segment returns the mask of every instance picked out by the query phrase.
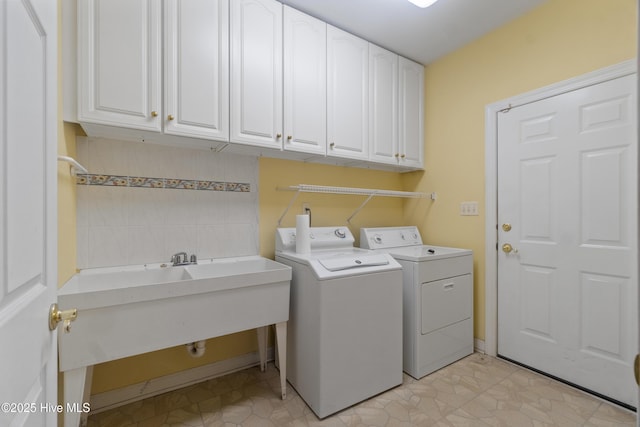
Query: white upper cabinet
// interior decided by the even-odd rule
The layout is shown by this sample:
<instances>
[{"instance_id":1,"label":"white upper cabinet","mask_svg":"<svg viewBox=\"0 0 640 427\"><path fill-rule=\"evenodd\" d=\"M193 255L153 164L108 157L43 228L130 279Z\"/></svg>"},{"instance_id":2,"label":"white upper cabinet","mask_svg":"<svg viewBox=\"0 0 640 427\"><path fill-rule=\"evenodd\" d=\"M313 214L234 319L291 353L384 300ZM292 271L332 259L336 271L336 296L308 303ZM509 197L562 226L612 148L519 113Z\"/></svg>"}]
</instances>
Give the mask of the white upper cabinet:
<instances>
[{"instance_id":1,"label":"white upper cabinet","mask_svg":"<svg viewBox=\"0 0 640 427\"><path fill-rule=\"evenodd\" d=\"M166 0L165 5L165 52L164 133L169 134L227 141L229 137L229 0Z\"/></svg>"},{"instance_id":2,"label":"white upper cabinet","mask_svg":"<svg viewBox=\"0 0 640 427\"><path fill-rule=\"evenodd\" d=\"M334 27L327 25L327 138L329 145L327 152L328 156L365 160L369 158L368 141L368 114L369 110L368 83L368 42Z\"/></svg>"},{"instance_id":3,"label":"white upper cabinet","mask_svg":"<svg viewBox=\"0 0 640 427\"><path fill-rule=\"evenodd\" d=\"M161 2L154 0L78 0L78 61L79 65L78 104L78 118L80 122L117 126L159 132L161 127Z\"/></svg>"},{"instance_id":4,"label":"white upper cabinet","mask_svg":"<svg viewBox=\"0 0 640 427\"><path fill-rule=\"evenodd\" d=\"M320 161L403 171L423 168L424 67L274 0L76 0L65 4L77 8L77 119L89 135L279 157ZM72 49L73 38L66 38L65 49Z\"/></svg>"},{"instance_id":5,"label":"white upper cabinet","mask_svg":"<svg viewBox=\"0 0 640 427\"><path fill-rule=\"evenodd\" d=\"M326 101L327 97L326 84L326 31L327 26L324 22L284 5L284 149L288 150L321 155L326 155Z\"/></svg>"},{"instance_id":6,"label":"white upper cabinet","mask_svg":"<svg viewBox=\"0 0 640 427\"><path fill-rule=\"evenodd\" d=\"M422 169L424 164L424 67L420 64L416 63L400 56L399 61L399 151L400 155L399 165L407 168Z\"/></svg>"},{"instance_id":7,"label":"white upper cabinet","mask_svg":"<svg viewBox=\"0 0 640 427\"><path fill-rule=\"evenodd\" d=\"M370 43L369 48L369 94L370 100L369 125L370 160L395 165L399 163L398 138L398 55Z\"/></svg>"},{"instance_id":8,"label":"white upper cabinet","mask_svg":"<svg viewBox=\"0 0 640 427\"><path fill-rule=\"evenodd\" d=\"M282 4L274 0L231 0L231 99L230 103L231 113L231 142L274 148L282 148L282 100L283 96L282 81Z\"/></svg>"}]
</instances>

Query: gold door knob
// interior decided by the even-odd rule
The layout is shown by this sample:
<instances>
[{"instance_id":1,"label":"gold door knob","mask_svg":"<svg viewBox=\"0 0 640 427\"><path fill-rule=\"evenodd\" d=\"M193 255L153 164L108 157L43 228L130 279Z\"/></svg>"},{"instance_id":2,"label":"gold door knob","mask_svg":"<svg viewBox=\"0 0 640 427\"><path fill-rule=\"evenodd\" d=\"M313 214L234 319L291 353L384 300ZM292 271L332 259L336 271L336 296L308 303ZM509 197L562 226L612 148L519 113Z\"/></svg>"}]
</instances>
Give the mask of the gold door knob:
<instances>
[{"instance_id":1,"label":"gold door knob","mask_svg":"<svg viewBox=\"0 0 640 427\"><path fill-rule=\"evenodd\" d=\"M398 154L397 152L395 155L396 158L399 158L400 156L399 152Z\"/></svg>"},{"instance_id":2,"label":"gold door knob","mask_svg":"<svg viewBox=\"0 0 640 427\"><path fill-rule=\"evenodd\" d=\"M277 133L276 136L277 139L279 139L283 136L282 135L281 133Z\"/></svg>"},{"instance_id":3,"label":"gold door knob","mask_svg":"<svg viewBox=\"0 0 640 427\"><path fill-rule=\"evenodd\" d=\"M400 157L403 159L406 157L405 153L404 155L403 153Z\"/></svg>"},{"instance_id":4,"label":"gold door knob","mask_svg":"<svg viewBox=\"0 0 640 427\"><path fill-rule=\"evenodd\" d=\"M331 144L330 142L330 147L332 150L335 146L335 143L333 142Z\"/></svg>"},{"instance_id":5,"label":"gold door knob","mask_svg":"<svg viewBox=\"0 0 640 427\"><path fill-rule=\"evenodd\" d=\"M158 112L156 111L152 111L151 114L152 117L156 117L158 116Z\"/></svg>"},{"instance_id":6,"label":"gold door knob","mask_svg":"<svg viewBox=\"0 0 640 427\"><path fill-rule=\"evenodd\" d=\"M290 135L289 135L287 136L287 140L290 140L288 141L292 140L292 136Z\"/></svg>"},{"instance_id":7,"label":"gold door knob","mask_svg":"<svg viewBox=\"0 0 640 427\"><path fill-rule=\"evenodd\" d=\"M503 244L502 249L507 254L512 252L514 253L518 253L518 250L512 247L514 246L510 245L512 244L507 243Z\"/></svg>"},{"instance_id":8,"label":"gold door knob","mask_svg":"<svg viewBox=\"0 0 640 427\"><path fill-rule=\"evenodd\" d=\"M634 374L637 386L638 385L640 385L640 354L635 355L634 364Z\"/></svg>"},{"instance_id":9,"label":"gold door knob","mask_svg":"<svg viewBox=\"0 0 640 427\"><path fill-rule=\"evenodd\" d=\"M511 224L507 223L504 223L502 226L503 231L507 232L511 231L512 227Z\"/></svg>"},{"instance_id":10,"label":"gold door knob","mask_svg":"<svg viewBox=\"0 0 640 427\"><path fill-rule=\"evenodd\" d=\"M174 116L173 115L169 115L168 114L167 119L170 121L174 120Z\"/></svg>"},{"instance_id":11,"label":"gold door knob","mask_svg":"<svg viewBox=\"0 0 640 427\"><path fill-rule=\"evenodd\" d=\"M72 309L61 311L56 303L55 303L50 306L49 315L49 328L51 331L55 330L59 322L63 321L64 331L69 332L71 328L71 322L77 318L77 309Z\"/></svg>"}]
</instances>

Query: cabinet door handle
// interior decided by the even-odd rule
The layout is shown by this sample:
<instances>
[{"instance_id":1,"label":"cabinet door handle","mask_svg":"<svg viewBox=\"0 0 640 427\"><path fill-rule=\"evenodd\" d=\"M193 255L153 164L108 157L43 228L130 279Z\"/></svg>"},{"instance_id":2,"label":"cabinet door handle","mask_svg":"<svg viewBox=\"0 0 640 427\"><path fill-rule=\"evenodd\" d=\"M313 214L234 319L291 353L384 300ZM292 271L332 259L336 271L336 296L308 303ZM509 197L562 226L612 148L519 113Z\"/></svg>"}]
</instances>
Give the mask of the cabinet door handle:
<instances>
[{"instance_id":1,"label":"cabinet door handle","mask_svg":"<svg viewBox=\"0 0 640 427\"><path fill-rule=\"evenodd\" d=\"M288 141L292 140L292 135L288 135L287 138L287 140L290 140Z\"/></svg>"},{"instance_id":2,"label":"cabinet door handle","mask_svg":"<svg viewBox=\"0 0 640 427\"><path fill-rule=\"evenodd\" d=\"M330 142L330 147L332 150L335 146L335 143L333 142L331 144Z\"/></svg>"},{"instance_id":3,"label":"cabinet door handle","mask_svg":"<svg viewBox=\"0 0 640 427\"><path fill-rule=\"evenodd\" d=\"M158 112L154 110L154 111L151 112L151 116L153 117L157 117L158 116Z\"/></svg>"},{"instance_id":4,"label":"cabinet door handle","mask_svg":"<svg viewBox=\"0 0 640 427\"><path fill-rule=\"evenodd\" d=\"M170 121L174 120L174 116L173 115L169 115L168 114L167 119Z\"/></svg>"},{"instance_id":5,"label":"cabinet door handle","mask_svg":"<svg viewBox=\"0 0 640 427\"><path fill-rule=\"evenodd\" d=\"M403 159L406 157L405 153L404 155L403 153L400 157Z\"/></svg>"},{"instance_id":6,"label":"cabinet door handle","mask_svg":"<svg viewBox=\"0 0 640 427\"><path fill-rule=\"evenodd\" d=\"M397 158L401 155L398 153L396 153L395 156Z\"/></svg>"},{"instance_id":7,"label":"cabinet door handle","mask_svg":"<svg viewBox=\"0 0 640 427\"><path fill-rule=\"evenodd\" d=\"M282 134L281 133L277 133L276 135L276 139L280 139L282 136Z\"/></svg>"}]
</instances>

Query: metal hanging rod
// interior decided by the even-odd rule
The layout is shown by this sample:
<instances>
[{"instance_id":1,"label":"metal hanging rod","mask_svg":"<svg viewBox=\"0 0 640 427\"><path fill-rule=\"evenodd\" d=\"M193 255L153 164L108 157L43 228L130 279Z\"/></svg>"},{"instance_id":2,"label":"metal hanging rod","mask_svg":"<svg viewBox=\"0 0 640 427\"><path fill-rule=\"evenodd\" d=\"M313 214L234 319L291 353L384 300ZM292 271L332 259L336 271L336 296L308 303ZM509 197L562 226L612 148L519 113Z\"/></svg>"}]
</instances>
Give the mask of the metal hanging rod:
<instances>
[{"instance_id":1,"label":"metal hanging rod","mask_svg":"<svg viewBox=\"0 0 640 427\"><path fill-rule=\"evenodd\" d=\"M384 197L417 198L429 198L436 201L437 195L435 192L431 193L399 191L393 190L373 189L346 187L325 186L304 184L299 184L286 187L278 187L277 190L288 191L296 191L296 193L281 216L278 221L278 226L280 226L282 220L286 215L300 193L318 193L331 194L354 195L359 195L368 196L366 200L357 208L352 215L347 218L347 222L350 223L351 219L361 211L364 207L372 198L377 196Z\"/></svg>"}]
</instances>

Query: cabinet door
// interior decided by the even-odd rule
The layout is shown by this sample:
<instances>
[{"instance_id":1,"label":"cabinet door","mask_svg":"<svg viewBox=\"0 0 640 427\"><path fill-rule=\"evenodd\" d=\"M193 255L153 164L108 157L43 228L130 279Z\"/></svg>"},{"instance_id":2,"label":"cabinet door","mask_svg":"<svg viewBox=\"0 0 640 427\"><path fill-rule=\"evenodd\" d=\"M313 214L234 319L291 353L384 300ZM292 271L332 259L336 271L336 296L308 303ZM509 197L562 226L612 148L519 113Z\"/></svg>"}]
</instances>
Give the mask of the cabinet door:
<instances>
[{"instance_id":1,"label":"cabinet door","mask_svg":"<svg viewBox=\"0 0 640 427\"><path fill-rule=\"evenodd\" d=\"M80 122L86 122L155 131L161 131L161 65L160 61L161 55L161 3L154 0L78 0L78 38L79 42L78 55L79 71L78 118Z\"/></svg>"},{"instance_id":2,"label":"cabinet door","mask_svg":"<svg viewBox=\"0 0 640 427\"><path fill-rule=\"evenodd\" d=\"M398 55L370 43L369 48L369 95L370 99L369 108L369 128L370 160L397 165L399 160L398 139Z\"/></svg>"},{"instance_id":3,"label":"cabinet door","mask_svg":"<svg viewBox=\"0 0 640 427\"><path fill-rule=\"evenodd\" d=\"M399 144L400 160L399 165L409 167L422 169L424 165L423 149L424 145L424 69L422 65L401 57L399 57Z\"/></svg>"},{"instance_id":4,"label":"cabinet door","mask_svg":"<svg viewBox=\"0 0 640 427\"><path fill-rule=\"evenodd\" d=\"M165 97L164 132L169 134L227 141L229 137L229 35L229 0L167 0L165 4Z\"/></svg>"},{"instance_id":5,"label":"cabinet door","mask_svg":"<svg viewBox=\"0 0 640 427\"><path fill-rule=\"evenodd\" d=\"M282 148L282 4L273 0L232 0L231 6L231 141L239 143L275 148Z\"/></svg>"},{"instance_id":6,"label":"cabinet door","mask_svg":"<svg viewBox=\"0 0 640 427\"><path fill-rule=\"evenodd\" d=\"M329 145L327 156L341 157L366 160L368 156L368 42L329 25L327 25L327 66L328 70L327 81L328 89L327 138Z\"/></svg>"},{"instance_id":7,"label":"cabinet door","mask_svg":"<svg viewBox=\"0 0 640 427\"><path fill-rule=\"evenodd\" d=\"M284 149L287 150L326 155L326 23L284 5Z\"/></svg>"}]
</instances>

